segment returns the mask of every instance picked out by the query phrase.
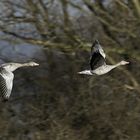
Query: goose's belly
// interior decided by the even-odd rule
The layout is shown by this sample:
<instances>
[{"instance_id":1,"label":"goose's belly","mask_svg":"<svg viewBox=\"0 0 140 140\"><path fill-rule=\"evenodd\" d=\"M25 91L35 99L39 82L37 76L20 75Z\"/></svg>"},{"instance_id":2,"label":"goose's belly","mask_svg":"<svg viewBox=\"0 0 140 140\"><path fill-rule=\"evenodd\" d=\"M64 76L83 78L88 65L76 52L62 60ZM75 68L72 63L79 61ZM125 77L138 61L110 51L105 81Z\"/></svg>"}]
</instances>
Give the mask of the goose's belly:
<instances>
[{"instance_id":1,"label":"goose's belly","mask_svg":"<svg viewBox=\"0 0 140 140\"><path fill-rule=\"evenodd\" d=\"M112 71L112 67L108 67L107 65L104 65L100 67L94 70L93 69L93 73L97 74L98 75L102 75L108 73L111 69Z\"/></svg>"}]
</instances>

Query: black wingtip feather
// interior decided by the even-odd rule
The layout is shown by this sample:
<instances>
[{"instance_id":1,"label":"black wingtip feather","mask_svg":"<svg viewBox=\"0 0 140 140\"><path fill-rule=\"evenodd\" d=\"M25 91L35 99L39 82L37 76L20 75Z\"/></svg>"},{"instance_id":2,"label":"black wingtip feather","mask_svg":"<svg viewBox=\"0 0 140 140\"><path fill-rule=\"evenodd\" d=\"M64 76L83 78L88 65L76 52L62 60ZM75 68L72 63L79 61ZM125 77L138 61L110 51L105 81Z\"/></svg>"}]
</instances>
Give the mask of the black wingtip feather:
<instances>
[{"instance_id":1,"label":"black wingtip feather","mask_svg":"<svg viewBox=\"0 0 140 140\"><path fill-rule=\"evenodd\" d=\"M91 49L92 48L96 45L100 43L99 42L97 39L93 42Z\"/></svg>"},{"instance_id":2,"label":"black wingtip feather","mask_svg":"<svg viewBox=\"0 0 140 140\"><path fill-rule=\"evenodd\" d=\"M91 47L91 53L92 55L93 48L97 45L99 45L99 41L96 39L93 43Z\"/></svg>"},{"instance_id":3,"label":"black wingtip feather","mask_svg":"<svg viewBox=\"0 0 140 140\"><path fill-rule=\"evenodd\" d=\"M2 102L7 102L8 100L8 98L4 98L3 97Z\"/></svg>"},{"instance_id":4,"label":"black wingtip feather","mask_svg":"<svg viewBox=\"0 0 140 140\"><path fill-rule=\"evenodd\" d=\"M95 46L97 44L99 44L99 40L98 42L97 38L94 42Z\"/></svg>"}]
</instances>

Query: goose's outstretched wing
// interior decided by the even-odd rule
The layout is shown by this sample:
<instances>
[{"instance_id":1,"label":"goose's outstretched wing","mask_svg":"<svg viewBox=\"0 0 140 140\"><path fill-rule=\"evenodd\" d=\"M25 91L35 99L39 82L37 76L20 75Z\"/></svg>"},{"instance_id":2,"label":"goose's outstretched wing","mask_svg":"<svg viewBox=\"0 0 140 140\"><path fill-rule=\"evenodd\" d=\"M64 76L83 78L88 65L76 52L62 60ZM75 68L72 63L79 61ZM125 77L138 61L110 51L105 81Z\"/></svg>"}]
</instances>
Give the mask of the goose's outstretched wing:
<instances>
[{"instance_id":1,"label":"goose's outstretched wing","mask_svg":"<svg viewBox=\"0 0 140 140\"><path fill-rule=\"evenodd\" d=\"M93 70L105 64L105 54L101 46L97 40L96 39L91 48L90 66L91 70Z\"/></svg>"},{"instance_id":2,"label":"goose's outstretched wing","mask_svg":"<svg viewBox=\"0 0 140 140\"><path fill-rule=\"evenodd\" d=\"M0 95L3 99L4 101L8 100L11 94L12 89L13 85L13 81L14 75L11 71L11 73L9 73L5 71L3 72L1 72L0 75Z\"/></svg>"}]
</instances>

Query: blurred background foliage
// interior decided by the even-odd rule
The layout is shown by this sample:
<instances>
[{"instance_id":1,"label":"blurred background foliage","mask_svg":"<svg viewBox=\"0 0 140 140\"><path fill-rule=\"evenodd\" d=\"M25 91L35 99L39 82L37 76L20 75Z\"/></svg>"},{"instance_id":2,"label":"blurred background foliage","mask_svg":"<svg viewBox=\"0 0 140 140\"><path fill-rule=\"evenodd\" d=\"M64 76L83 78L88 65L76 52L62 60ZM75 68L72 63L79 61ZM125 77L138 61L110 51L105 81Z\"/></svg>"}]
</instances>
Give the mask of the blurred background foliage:
<instances>
[{"instance_id":1,"label":"blurred background foliage","mask_svg":"<svg viewBox=\"0 0 140 140\"><path fill-rule=\"evenodd\" d=\"M5 103L1 102L0 113L0 139L3 140L89 140L140 140L140 135L139 131L140 127L140 63L140 54L139 50L140 38L140 0L48 0L1 0L0 3L0 57L1 63L13 61L16 62L23 62L33 60L41 64L39 67L34 69L28 68L24 68L16 71L15 76L13 92L9 102ZM118 68L107 74L102 76L85 76L77 75L77 72L89 67L88 62L90 54L90 48L92 43L95 39L99 40L107 55L107 63L113 64L123 59L131 62L130 65Z\"/></svg>"}]
</instances>

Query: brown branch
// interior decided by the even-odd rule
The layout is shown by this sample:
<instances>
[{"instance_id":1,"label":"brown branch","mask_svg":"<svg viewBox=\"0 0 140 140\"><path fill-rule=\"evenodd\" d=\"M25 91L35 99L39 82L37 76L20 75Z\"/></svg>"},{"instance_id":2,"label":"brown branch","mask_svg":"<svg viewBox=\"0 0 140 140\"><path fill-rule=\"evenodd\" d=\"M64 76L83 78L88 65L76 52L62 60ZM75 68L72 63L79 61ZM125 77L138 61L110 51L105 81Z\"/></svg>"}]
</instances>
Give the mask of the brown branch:
<instances>
[{"instance_id":1,"label":"brown branch","mask_svg":"<svg viewBox=\"0 0 140 140\"><path fill-rule=\"evenodd\" d=\"M136 78L132 75L134 74L130 74L132 73L127 70L121 67L119 67L117 68L121 70L121 72L122 72L129 78L132 83L133 86L130 87L132 87L138 91L140 94L140 85ZM112 58L108 56L109 57L107 57L109 61L113 64L117 63L112 59L114 58Z\"/></svg>"}]
</instances>

